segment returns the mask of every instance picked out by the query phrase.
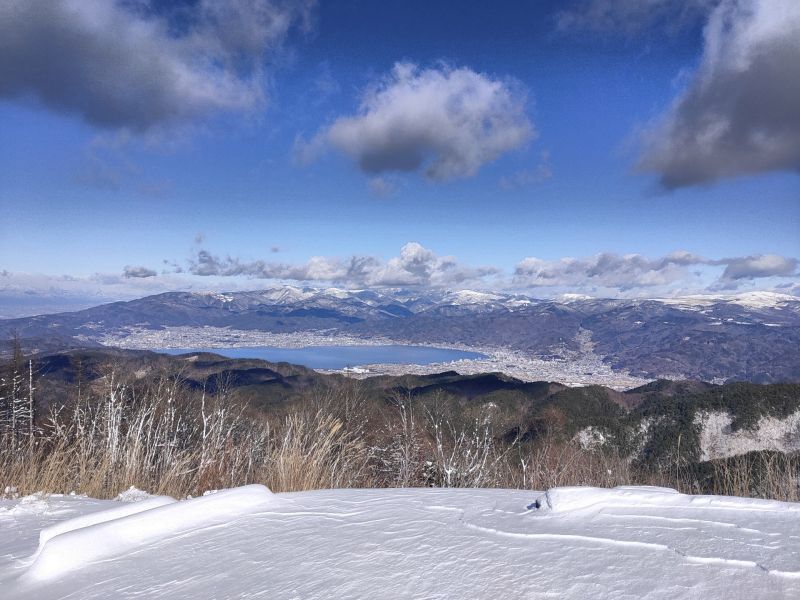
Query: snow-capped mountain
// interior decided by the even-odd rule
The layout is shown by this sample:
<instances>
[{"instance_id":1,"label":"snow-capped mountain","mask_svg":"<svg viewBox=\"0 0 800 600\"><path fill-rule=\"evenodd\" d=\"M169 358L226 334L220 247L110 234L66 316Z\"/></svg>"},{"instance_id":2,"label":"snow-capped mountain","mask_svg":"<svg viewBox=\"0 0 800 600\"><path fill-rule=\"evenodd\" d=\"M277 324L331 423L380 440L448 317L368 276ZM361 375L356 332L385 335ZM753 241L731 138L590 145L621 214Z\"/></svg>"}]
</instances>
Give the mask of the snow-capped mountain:
<instances>
[{"instance_id":1,"label":"snow-capped mountain","mask_svg":"<svg viewBox=\"0 0 800 600\"><path fill-rule=\"evenodd\" d=\"M738 305L750 308L778 308L796 303L800 300L797 296L767 291L752 291L743 293L730 295L692 295L673 298L664 298L655 300L665 303L687 308L710 306L721 303Z\"/></svg>"},{"instance_id":2,"label":"snow-capped mountain","mask_svg":"<svg viewBox=\"0 0 800 600\"><path fill-rule=\"evenodd\" d=\"M519 294L465 290L421 290L389 289L369 290L321 289L288 286L247 292L215 293L169 292L132 301L107 304L76 312L0 321L0 338L9 339L16 331L29 346L41 349L97 344L107 334L132 328L197 327L209 326L284 333L322 330L366 338L378 337L399 342L462 344L486 348L503 348L535 356L565 356L572 351L586 351L582 344L591 343L591 351L601 355L610 366L645 377L668 375L706 379L744 379L756 381L800 380L800 298L769 292L756 292L727 296L695 296L661 299L596 299L572 295L554 300L541 300Z\"/></svg>"}]
</instances>

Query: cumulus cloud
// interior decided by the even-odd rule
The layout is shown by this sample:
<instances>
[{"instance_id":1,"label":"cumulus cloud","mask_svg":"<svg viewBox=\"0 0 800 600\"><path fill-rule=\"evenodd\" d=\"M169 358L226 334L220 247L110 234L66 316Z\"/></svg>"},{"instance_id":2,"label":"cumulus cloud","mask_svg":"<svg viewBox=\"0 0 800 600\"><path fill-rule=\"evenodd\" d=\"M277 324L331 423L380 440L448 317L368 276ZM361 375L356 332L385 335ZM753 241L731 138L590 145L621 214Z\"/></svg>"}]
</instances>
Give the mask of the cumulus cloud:
<instances>
[{"instance_id":1,"label":"cumulus cloud","mask_svg":"<svg viewBox=\"0 0 800 600\"><path fill-rule=\"evenodd\" d=\"M687 89L679 95L665 115L644 134L640 168L659 175L661 183L668 189L711 182L721 178L779 170L800 171L800 19L800 4L795 0L724 0L712 11L704 32L704 49L701 63Z\"/></svg>"},{"instance_id":2,"label":"cumulus cloud","mask_svg":"<svg viewBox=\"0 0 800 600\"><path fill-rule=\"evenodd\" d=\"M34 97L54 111L77 114L96 126L143 131L163 123L193 119L214 111L251 109L264 103L264 53L279 46L294 23L302 22L308 16L312 0L202 0L172 11L145 0L131 2L119 0L5 0L0 6L0 98Z\"/></svg>"},{"instance_id":3,"label":"cumulus cloud","mask_svg":"<svg viewBox=\"0 0 800 600\"><path fill-rule=\"evenodd\" d=\"M410 63L397 63L389 74L367 90L363 97L357 114L339 118L308 142L299 139L296 145L296 157L301 163L312 160L327 147L332 147L351 157L365 173L376 175L388 172L421 172L430 180L443 180L472 176L483 166L507 152L519 148L534 137L534 129L525 112L526 96L517 84L478 73L468 68L454 68L447 66L424 69Z\"/></svg>"},{"instance_id":4,"label":"cumulus cloud","mask_svg":"<svg viewBox=\"0 0 800 600\"><path fill-rule=\"evenodd\" d=\"M562 291L577 291L609 296L635 296L647 290L651 293L695 293L706 290L732 290L752 281L773 278L772 284L797 276L798 259L769 254L713 259L685 251L676 251L661 257L649 258L639 254L602 253L588 258L566 258L547 260L535 257L527 257L518 262L511 278L502 269L492 266L472 267L451 256L442 256L416 242L409 242L403 246L397 256L384 260L371 256L355 256L344 258L314 256L302 264L260 260L247 261L234 257L222 257L200 249L189 262L187 273L204 277L240 277L266 280L329 283L351 288L374 287L430 287L434 288L485 287L511 287L517 289L539 288L545 295Z\"/></svg>"},{"instance_id":5,"label":"cumulus cloud","mask_svg":"<svg viewBox=\"0 0 800 600\"><path fill-rule=\"evenodd\" d=\"M123 277L128 278L144 278L153 277L157 275L156 271L143 266L125 266L123 272Z\"/></svg>"},{"instance_id":6,"label":"cumulus cloud","mask_svg":"<svg viewBox=\"0 0 800 600\"><path fill-rule=\"evenodd\" d=\"M480 281L487 277L498 274L499 270L493 267L469 267L461 264L452 256L438 256L430 250L415 242L411 242L403 246L399 256L391 259L384 264L374 264L368 272L368 280L377 281L379 285L394 286L421 286L442 287L459 285L469 282L475 282Z\"/></svg>"},{"instance_id":7,"label":"cumulus cloud","mask_svg":"<svg viewBox=\"0 0 800 600\"><path fill-rule=\"evenodd\" d=\"M201 249L190 261L189 273L201 276L229 277L242 276L259 279L288 280L306 282L330 282L351 287L383 287L387 286L436 287L456 286L470 282L479 282L490 276L498 274L499 270L492 267L471 267L461 264L453 256L439 256L415 241L403 246L398 256L385 261L369 256L355 256L345 259L330 257L313 257L301 264L292 264L260 260L245 261L232 257L220 257Z\"/></svg>"},{"instance_id":8,"label":"cumulus cloud","mask_svg":"<svg viewBox=\"0 0 800 600\"><path fill-rule=\"evenodd\" d=\"M87 276L29 274L0 270L0 317L56 310L75 309L76 302L87 306L113 300L129 299L167 291L232 291L254 289L253 280L268 281L270 286L287 280L315 285L331 283L350 288L406 287L413 288L478 288L528 290L538 297L560 297L564 292L588 294L595 297L654 297L743 289L771 289L800 296L800 276L797 259L770 254L711 259L681 250L656 259L634 254L624 255L605 253L583 259L565 258L550 261L530 256L519 262L511 279L499 268L490 266L476 267L464 264L452 256L442 256L416 242L403 245L398 255L387 260L364 255L345 258L315 257L298 264L260 260L251 261L219 256L200 249L184 268L171 261L163 261L168 268L155 278L155 272L143 267L128 266L122 274L97 273Z\"/></svg>"},{"instance_id":9,"label":"cumulus cloud","mask_svg":"<svg viewBox=\"0 0 800 600\"><path fill-rule=\"evenodd\" d=\"M736 281L744 279L750 280L767 277L789 277L796 274L798 265L798 259L771 254L724 259L726 266L721 278L725 281Z\"/></svg>"},{"instance_id":10,"label":"cumulus cloud","mask_svg":"<svg viewBox=\"0 0 800 600\"><path fill-rule=\"evenodd\" d=\"M563 32L584 31L632 35L640 33L655 26L663 27L667 32L675 32L684 27L692 25L703 19L711 8L721 0L582 0L570 8L556 13L556 28Z\"/></svg>"},{"instance_id":11,"label":"cumulus cloud","mask_svg":"<svg viewBox=\"0 0 800 600\"><path fill-rule=\"evenodd\" d=\"M584 259L566 258L550 261L534 257L525 258L516 265L513 281L517 287L556 287L582 290L589 289L613 289L623 292L640 288L651 288L690 283L696 275L690 271L690 267L724 267L724 271L710 289L736 289L739 281L773 277L790 277L796 275L797 259L772 255L761 255L716 259L710 259L685 251L678 251L656 259L650 259L639 254L622 255L611 253L604 253Z\"/></svg>"},{"instance_id":12,"label":"cumulus cloud","mask_svg":"<svg viewBox=\"0 0 800 600\"><path fill-rule=\"evenodd\" d=\"M638 254L622 255L611 253L604 253L586 259L565 258L549 261L534 257L525 258L517 264L514 274L514 284L523 287L556 287L581 288L589 286L625 290L637 287L648 287L669 284L686 276L682 267L697 262L693 255L686 253L678 253L656 260L652 260Z\"/></svg>"},{"instance_id":13,"label":"cumulus cloud","mask_svg":"<svg viewBox=\"0 0 800 600\"><path fill-rule=\"evenodd\" d=\"M234 277L240 276L261 279L289 280L300 281L330 281L343 282L347 280L357 281L364 267L356 257L346 261L337 258L313 257L301 264L294 264L261 260L245 261L237 257L221 257L213 254L206 250L200 250L189 262L188 273L199 276Z\"/></svg>"}]
</instances>

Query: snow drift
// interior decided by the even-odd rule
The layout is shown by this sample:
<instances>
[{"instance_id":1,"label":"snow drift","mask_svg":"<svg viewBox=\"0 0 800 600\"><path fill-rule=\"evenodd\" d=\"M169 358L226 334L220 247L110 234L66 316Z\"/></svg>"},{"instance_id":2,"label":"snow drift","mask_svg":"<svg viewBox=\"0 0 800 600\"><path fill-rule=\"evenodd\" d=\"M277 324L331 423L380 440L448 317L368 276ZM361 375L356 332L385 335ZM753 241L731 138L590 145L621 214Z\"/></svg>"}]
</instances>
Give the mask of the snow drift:
<instances>
[{"instance_id":1,"label":"snow drift","mask_svg":"<svg viewBox=\"0 0 800 600\"><path fill-rule=\"evenodd\" d=\"M40 535L40 547L22 578L27 581L56 579L73 570L94 562L116 556L185 531L196 530L232 520L255 509L275 502L273 493L261 485L249 485L212 494L178 503L170 498L158 497L81 517L47 528Z\"/></svg>"},{"instance_id":2,"label":"snow drift","mask_svg":"<svg viewBox=\"0 0 800 600\"><path fill-rule=\"evenodd\" d=\"M42 529L39 535L39 546L35 554L31 559L32 561L39 556L47 543L54 537L73 531L114 520L176 502L174 498L166 496L155 496L138 502L125 504L99 512L79 516Z\"/></svg>"}]
</instances>

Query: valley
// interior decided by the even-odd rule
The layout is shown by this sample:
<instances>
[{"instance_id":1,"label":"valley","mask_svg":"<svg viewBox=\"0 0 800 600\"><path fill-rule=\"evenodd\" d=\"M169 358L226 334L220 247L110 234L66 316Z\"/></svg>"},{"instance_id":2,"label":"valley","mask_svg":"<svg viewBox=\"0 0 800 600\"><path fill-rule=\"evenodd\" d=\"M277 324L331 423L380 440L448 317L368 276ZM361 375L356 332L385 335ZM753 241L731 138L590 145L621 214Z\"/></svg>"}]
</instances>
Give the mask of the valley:
<instances>
[{"instance_id":1,"label":"valley","mask_svg":"<svg viewBox=\"0 0 800 600\"><path fill-rule=\"evenodd\" d=\"M767 292L663 299L615 299L567 298L560 300L542 300L518 294L403 289L355 290L283 286L250 292L212 293L173 292L66 313L0 320L0 339L18 335L26 349L37 352L104 346L147 349L264 346L292 349L313 346L411 345L479 352L489 358L475 361L458 361L457 370L464 373L499 371L524 380L560 380L576 384L599 383L622 389L656 378L763 382L800 381L800 300L794 296ZM411 365L401 372L430 373L453 365ZM382 373L400 374L397 366L367 362L363 366Z\"/></svg>"},{"instance_id":2,"label":"valley","mask_svg":"<svg viewBox=\"0 0 800 600\"><path fill-rule=\"evenodd\" d=\"M256 330L240 330L216 327L187 327L183 326L157 329L128 328L98 339L105 346L156 351L175 348L198 349L232 349L267 346L276 348L297 349L330 346L350 347L367 346L383 347L391 345L438 348L482 354L483 358L467 358L444 362L431 362L426 364L390 363L370 361L350 365L359 369L317 369L323 373L340 373L355 377L410 374L423 375L452 370L464 375L497 372L525 381L560 381L570 385L598 384L621 390L644 384L648 379L632 376L622 371L615 371L596 354L588 331L581 331L576 337L576 351L562 346L551 356L543 357L512 349L458 344L425 343L383 338L363 338L331 331L307 331L291 333L273 333Z\"/></svg>"}]
</instances>

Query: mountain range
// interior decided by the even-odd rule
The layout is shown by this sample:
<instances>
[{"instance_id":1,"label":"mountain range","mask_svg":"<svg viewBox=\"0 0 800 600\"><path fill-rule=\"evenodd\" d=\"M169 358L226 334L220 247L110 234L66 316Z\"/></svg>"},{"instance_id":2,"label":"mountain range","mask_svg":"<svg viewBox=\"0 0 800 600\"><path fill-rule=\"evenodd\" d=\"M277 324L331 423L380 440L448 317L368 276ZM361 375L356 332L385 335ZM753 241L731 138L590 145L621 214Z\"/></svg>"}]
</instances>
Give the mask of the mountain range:
<instances>
[{"instance_id":1,"label":"mountain range","mask_svg":"<svg viewBox=\"0 0 800 600\"><path fill-rule=\"evenodd\" d=\"M519 294L486 292L391 289L371 290L316 289L287 286L250 292L212 293L169 292L126 302L116 302L73 312L0 320L0 337L8 339L17 334L26 349L40 351L108 345L136 330L156 331L177 327L200 328L209 327L278 333L323 332L330 336L343 335L365 339L387 339L398 342L469 346L477 348L501 348L542 359L562 359L576 352L592 351L613 369L647 378L668 377L708 380L744 380L756 382L800 381L800 297L768 292L753 292L729 296L693 296L663 299L598 299L569 295L547 301Z\"/></svg>"}]
</instances>

